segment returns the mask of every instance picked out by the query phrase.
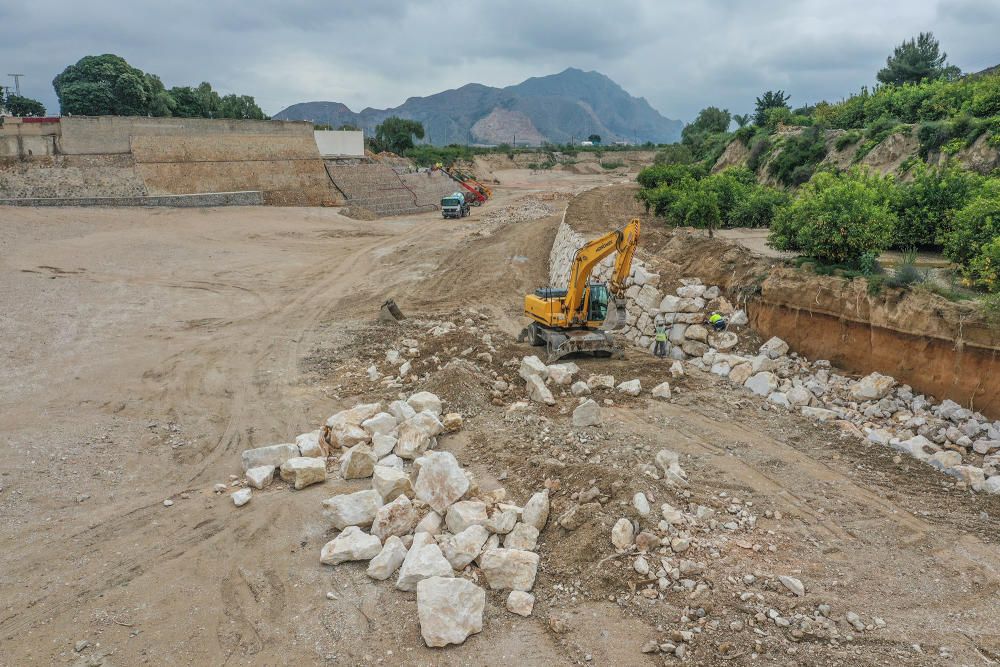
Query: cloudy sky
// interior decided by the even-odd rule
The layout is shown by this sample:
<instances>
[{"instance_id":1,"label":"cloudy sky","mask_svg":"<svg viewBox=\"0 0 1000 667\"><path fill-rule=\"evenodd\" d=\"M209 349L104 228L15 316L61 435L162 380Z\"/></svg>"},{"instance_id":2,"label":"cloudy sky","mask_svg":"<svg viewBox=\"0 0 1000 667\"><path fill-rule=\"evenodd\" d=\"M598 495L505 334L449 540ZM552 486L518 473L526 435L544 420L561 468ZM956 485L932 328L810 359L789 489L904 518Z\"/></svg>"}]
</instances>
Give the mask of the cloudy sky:
<instances>
[{"instance_id":1,"label":"cloudy sky","mask_svg":"<svg viewBox=\"0 0 1000 667\"><path fill-rule=\"evenodd\" d=\"M688 0L684 2L658 0L466 1L416 0L198 0L110 0L0 1L0 74L23 72L22 94L42 100L52 114L58 107L50 80L64 68L86 54L117 53L142 70L159 74L168 87L210 81L218 91L252 94L270 115L297 101L338 100L353 108L398 106L409 96L426 95L474 81L498 87L572 67L603 72L634 95L646 97L663 115L688 121L707 104L727 107L735 113L750 111L755 96L766 89L781 88L792 94L792 105L842 97L869 83L895 44L921 31L933 30L953 63L970 72L1000 63L1000 0Z\"/></svg>"}]
</instances>

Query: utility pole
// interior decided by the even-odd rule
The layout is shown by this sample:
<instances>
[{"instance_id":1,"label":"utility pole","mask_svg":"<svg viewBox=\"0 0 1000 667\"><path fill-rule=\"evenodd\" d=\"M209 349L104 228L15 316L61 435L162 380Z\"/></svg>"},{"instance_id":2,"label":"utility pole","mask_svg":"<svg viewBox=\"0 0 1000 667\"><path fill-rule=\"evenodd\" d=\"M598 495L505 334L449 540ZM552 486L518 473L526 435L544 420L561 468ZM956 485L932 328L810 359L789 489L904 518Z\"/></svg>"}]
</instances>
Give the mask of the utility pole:
<instances>
[{"instance_id":1,"label":"utility pole","mask_svg":"<svg viewBox=\"0 0 1000 667\"><path fill-rule=\"evenodd\" d=\"M13 74L7 74L14 79L15 85L15 95L21 97L20 84L20 78L26 75L22 73L17 73Z\"/></svg>"}]
</instances>

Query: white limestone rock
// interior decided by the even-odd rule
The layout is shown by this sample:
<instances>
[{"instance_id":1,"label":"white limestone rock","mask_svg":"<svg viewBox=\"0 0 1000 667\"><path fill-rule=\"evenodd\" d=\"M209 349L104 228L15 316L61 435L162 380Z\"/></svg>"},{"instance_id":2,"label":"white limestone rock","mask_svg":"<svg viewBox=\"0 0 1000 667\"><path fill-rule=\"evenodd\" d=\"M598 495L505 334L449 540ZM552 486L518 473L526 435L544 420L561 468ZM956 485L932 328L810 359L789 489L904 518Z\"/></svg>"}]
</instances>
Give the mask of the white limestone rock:
<instances>
[{"instance_id":1,"label":"white limestone rock","mask_svg":"<svg viewBox=\"0 0 1000 667\"><path fill-rule=\"evenodd\" d=\"M327 499L322 502L334 527L339 530L343 530L350 526L356 526L367 527L371 525L379 508L382 506L383 502L377 491L368 489L347 494L341 494Z\"/></svg>"},{"instance_id":2,"label":"white limestone rock","mask_svg":"<svg viewBox=\"0 0 1000 667\"><path fill-rule=\"evenodd\" d=\"M409 475L403 470L399 468L376 465L373 472L372 481L372 487L381 497L384 501L389 502L400 496L413 496L413 491Z\"/></svg>"},{"instance_id":3,"label":"white limestone rock","mask_svg":"<svg viewBox=\"0 0 1000 667\"><path fill-rule=\"evenodd\" d=\"M320 430L315 431L301 434L296 437L296 446L298 447L300 456L318 458L327 456L320 442Z\"/></svg>"},{"instance_id":4,"label":"white limestone rock","mask_svg":"<svg viewBox=\"0 0 1000 667\"><path fill-rule=\"evenodd\" d=\"M252 491L248 488L242 488L231 494L231 497L235 506L240 507L248 503L252 497Z\"/></svg>"},{"instance_id":5,"label":"white limestone rock","mask_svg":"<svg viewBox=\"0 0 1000 667\"><path fill-rule=\"evenodd\" d=\"M523 357L519 369L519 376L527 382L532 377L539 377L543 382L548 376L548 367L536 356L532 355Z\"/></svg>"},{"instance_id":6,"label":"white limestone rock","mask_svg":"<svg viewBox=\"0 0 1000 667\"><path fill-rule=\"evenodd\" d=\"M356 526L348 526L337 537L326 544L321 551L321 564L336 565L347 561L368 560L378 555L382 547L380 540L376 537L368 534Z\"/></svg>"},{"instance_id":7,"label":"white limestone rock","mask_svg":"<svg viewBox=\"0 0 1000 667\"><path fill-rule=\"evenodd\" d=\"M456 432L462 429L464 421L462 415L458 413L448 413L443 418L441 423L445 432L452 433Z\"/></svg>"},{"instance_id":8,"label":"white limestone rock","mask_svg":"<svg viewBox=\"0 0 1000 667\"><path fill-rule=\"evenodd\" d=\"M506 600L505 605L506 609L512 613L519 615L523 617L527 617L531 615L535 601L535 596L530 593L515 590L510 592Z\"/></svg>"},{"instance_id":9,"label":"white limestone rock","mask_svg":"<svg viewBox=\"0 0 1000 667\"><path fill-rule=\"evenodd\" d=\"M735 348L739 341L738 337L734 332L727 331L716 333L711 333L708 337L707 341L710 346L721 352L727 352Z\"/></svg>"},{"instance_id":10,"label":"white limestone rock","mask_svg":"<svg viewBox=\"0 0 1000 667\"><path fill-rule=\"evenodd\" d=\"M544 529L549 515L550 507L549 495L548 490L534 493L525 505L522 512L522 522L533 526L540 531Z\"/></svg>"},{"instance_id":11,"label":"white limestone rock","mask_svg":"<svg viewBox=\"0 0 1000 667\"><path fill-rule=\"evenodd\" d=\"M367 573L369 577L381 581L389 578L402 564L408 551L399 536L390 536L384 543L381 550L369 563Z\"/></svg>"},{"instance_id":12,"label":"white limestone rock","mask_svg":"<svg viewBox=\"0 0 1000 667\"><path fill-rule=\"evenodd\" d=\"M534 584L539 560L538 554L523 550L499 548L484 552L480 559L480 567L491 589L495 590L502 589L518 590L527 592L531 590Z\"/></svg>"},{"instance_id":13,"label":"white limestone rock","mask_svg":"<svg viewBox=\"0 0 1000 667\"><path fill-rule=\"evenodd\" d=\"M450 564L444 557L437 543L431 543L417 547L417 535L399 571L396 586L399 590L414 591L418 582L431 577L452 577L454 572ZM426 536L432 540L428 533L419 533L420 536Z\"/></svg>"},{"instance_id":14,"label":"white limestone rock","mask_svg":"<svg viewBox=\"0 0 1000 667\"><path fill-rule=\"evenodd\" d=\"M481 525L471 525L464 530L441 540L440 545L443 554L454 570L461 571L479 556L490 535L489 531Z\"/></svg>"},{"instance_id":15,"label":"white limestone rock","mask_svg":"<svg viewBox=\"0 0 1000 667\"><path fill-rule=\"evenodd\" d=\"M742 309L738 309L729 316L729 326L746 326L749 322L746 311Z\"/></svg>"},{"instance_id":16,"label":"white limestone rock","mask_svg":"<svg viewBox=\"0 0 1000 667\"><path fill-rule=\"evenodd\" d=\"M489 517L484 525L489 532L502 535L510 532L518 522L522 509L512 505L501 503L489 513Z\"/></svg>"},{"instance_id":17,"label":"white limestone rock","mask_svg":"<svg viewBox=\"0 0 1000 667\"><path fill-rule=\"evenodd\" d=\"M396 429L397 425L396 418L391 414L387 412L381 412L361 423L361 425L370 436L382 435L383 436L391 434Z\"/></svg>"},{"instance_id":18,"label":"white limestone rock","mask_svg":"<svg viewBox=\"0 0 1000 667\"><path fill-rule=\"evenodd\" d=\"M539 533L538 529L531 525L519 521L515 526L503 539L503 547L509 549L519 549L529 551L534 551L537 545L537 541Z\"/></svg>"},{"instance_id":19,"label":"white limestone rock","mask_svg":"<svg viewBox=\"0 0 1000 667\"><path fill-rule=\"evenodd\" d=\"M242 465L244 472L251 468L269 465L276 468L281 466L284 462L291 458L300 456L298 446L294 444L278 444L258 448L245 450L241 454Z\"/></svg>"},{"instance_id":20,"label":"white limestone rock","mask_svg":"<svg viewBox=\"0 0 1000 667\"><path fill-rule=\"evenodd\" d=\"M671 390L669 382L662 382L654 387L651 393L654 398L667 399L671 399Z\"/></svg>"},{"instance_id":21,"label":"white limestone rock","mask_svg":"<svg viewBox=\"0 0 1000 667\"><path fill-rule=\"evenodd\" d=\"M397 442L397 438L393 435L376 434L372 438L372 442L371 446L374 453L378 460L392 453L396 446Z\"/></svg>"},{"instance_id":22,"label":"white limestone rock","mask_svg":"<svg viewBox=\"0 0 1000 667\"><path fill-rule=\"evenodd\" d=\"M424 456L414 487L417 498L425 502L434 510L439 513L444 513L450 505L461 499L469 488L470 483L454 456L449 452L432 452Z\"/></svg>"},{"instance_id":23,"label":"white limestone rock","mask_svg":"<svg viewBox=\"0 0 1000 667\"><path fill-rule=\"evenodd\" d=\"M575 381L571 386L571 394L576 397L587 396L591 394L591 388L586 382L582 381Z\"/></svg>"},{"instance_id":24,"label":"white limestone rock","mask_svg":"<svg viewBox=\"0 0 1000 667\"><path fill-rule=\"evenodd\" d=\"M755 394L766 397L776 390L779 384L777 376L770 372L765 371L757 373L749 378L744 384L745 387Z\"/></svg>"},{"instance_id":25,"label":"white limestone rock","mask_svg":"<svg viewBox=\"0 0 1000 667\"><path fill-rule=\"evenodd\" d=\"M377 459L374 453L370 447L366 445L358 444L348 450L342 457L340 463L340 472L343 479L360 479L372 476Z\"/></svg>"},{"instance_id":26,"label":"white limestone rock","mask_svg":"<svg viewBox=\"0 0 1000 667\"><path fill-rule=\"evenodd\" d=\"M248 484L254 488L258 489L262 489L269 485L273 479L275 471L275 467L271 465L264 465L251 468L245 472L245 477Z\"/></svg>"},{"instance_id":27,"label":"white limestone rock","mask_svg":"<svg viewBox=\"0 0 1000 667\"><path fill-rule=\"evenodd\" d=\"M706 342L708 337L708 330L703 325L697 324L688 326L685 330L684 335L685 339L698 341L701 342Z\"/></svg>"},{"instance_id":28,"label":"white limestone rock","mask_svg":"<svg viewBox=\"0 0 1000 667\"><path fill-rule=\"evenodd\" d=\"M446 516L446 525L451 533L458 534L473 525L485 525L488 519L486 503L480 501L470 500L465 500L454 503L448 508Z\"/></svg>"},{"instance_id":29,"label":"white limestone rock","mask_svg":"<svg viewBox=\"0 0 1000 667\"><path fill-rule=\"evenodd\" d=\"M414 529L420 518L409 499L404 495L399 495L392 501L380 507L377 511L372 524L371 533L383 541L390 536L402 536L411 533Z\"/></svg>"},{"instance_id":30,"label":"white limestone rock","mask_svg":"<svg viewBox=\"0 0 1000 667\"><path fill-rule=\"evenodd\" d=\"M609 375L592 375L588 378L587 383L591 390L599 389L606 390L611 390L615 388L615 380L613 376Z\"/></svg>"},{"instance_id":31,"label":"white limestone rock","mask_svg":"<svg viewBox=\"0 0 1000 667\"><path fill-rule=\"evenodd\" d=\"M442 402L440 398L431 392L423 391L414 394L407 399L407 403L413 408L416 413L427 411L438 417L442 414Z\"/></svg>"},{"instance_id":32,"label":"white limestone rock","mask_svg":"<svg viewBox=\"0 0 1000 667\"><path fill-rule=\"evenodd\" d=\"M529 399L535 402L550 405L555 405L555 400L551 392L546 386L543 379L537 375L532 375L527 378L526 383L527 394Z\"/></svg>"},{"instance_id":33,"label":"white limestone rock","mask_svg":"<svg viewBox=\"0 0 1000 667\"><path fill-rule=\"evenodd\" d=\"M787 343L778 337L772 337L759 347L759 353L766 356L771 359L777 359L788 354L789 350L789 347Z\"/></svg>"},{"instance_id":34,"label":"white limestone rock","mask_svg":"<svg viewBox=\"0 0 1000 667\"><path fill-rule=\"evenodd\" d=\"M675 361L671 364L670 371L671 377L678 379L685 376L685 373L682 361Z\"/></svg>"},{"instance_id":35,"label":"white limestone rock","mask_svg":"<svg viewBox=\"0 0 1000 667\"><path fill-rule=\"evenodd\" d=\"M396 419L397 424L401 424L416 415L416 411L405 401L398 400L390 403L387 411Z\"/></svg>"},{"instance_id":36,"label":"white limestone rock","mask_svg":"<svg viewBox=\"0 0 1000 667\"><path fill-rule=\"evenodd\" d=\"M892 377L873 372L850 387L850 394L852 398L858 401L867 401L878 400L886 396L896 384L896 380Z\"/></svg>"},{"instance_id":37,"label":"white limestone rock","mask_svg":"<svg viewBox=\"0 0 1000 667\"><path fill-rule=\"evenodd\" d=\"M418 618L422 637L427 647L442 647L451 644L462 644L470 635L480 632L483 626L483 613L485 606L485 591L467 579L448 577L431 577L421 581L416 585Z\"/></svg>"},{"instance_id":38,"label":"white limestone rock","mask_svg":"<svg viewBox=\"0 0 1000 667\"><path fill-rule=\"evenodd\" d=\"M637 378L632 380L623 382L617 385L618 392L631 396L638 396L641 392L641 381Z\"/></svg>"},{"instance_id":39,"label":"white limestone rock","mask_svg":"<svg viewBox=\"0 0 1000 667\"><path fill-rule=\"evenodd\" d=\"M600 425L602 421L600 405L592 399L587 399L574 409L572 416L572 426L575 428L581 428Z\"/></svg>"},{"instance_id":40,"label":"white limestone rock","mask_svg":"<svg viewBox=\"0 0 1000 667\"><path fill-rule=\"evenodd\" d=\"M618 551L623 551L634 543L634 528L632 523L629 519L622 517L614 525L611 532L611 539L612 543Z\"/></svg>"},{"instance_id":41,"label":"white limestone rock","mask_svg":"<svg viewBox=\"0 0 1000 667\"><path fill-rule=\"evenodd\" d=\"M295 489L299 490L313 484L325 482L326 478L326 458L293 457L280 466L280 475L282 480L292 483Z\"/></svg>"}]
</instances>

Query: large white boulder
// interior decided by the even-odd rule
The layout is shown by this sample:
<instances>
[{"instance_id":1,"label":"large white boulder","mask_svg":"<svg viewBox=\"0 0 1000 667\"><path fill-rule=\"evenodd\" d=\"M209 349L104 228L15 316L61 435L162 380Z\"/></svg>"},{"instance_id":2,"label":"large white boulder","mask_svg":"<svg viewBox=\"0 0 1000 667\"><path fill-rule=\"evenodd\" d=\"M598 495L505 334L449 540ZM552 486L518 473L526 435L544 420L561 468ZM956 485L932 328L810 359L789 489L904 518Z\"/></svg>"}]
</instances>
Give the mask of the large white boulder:
<instances>
[{"instance_id":1,"label":"large white boulder","mask_svg":"<svg viewBox=\"0 0 1000 667\"><path fill-rule=\"evenodd\" d=\"M778 337L773 337L759 347L760 353L772 359L776 359L787 354L789 351L789 347L787 343Z\"/></svg>"},{"instance_id":2,"label":"large white boulder","mask_svg":"<svg viewBox=\"0 0 1000 667\"><path fill-rule=\"evenodd\" d=\"M507 610L520 616L527 617L531 615L535 601L535 596L530 593L515 590L510 592L505 603Z\"/></svg>"},{"instance_id":3,"label":"large white boulder","mask_svg":"<svg viewBox=\"0 0 1000 667\"><path fill-rule=\"evenodd\" d=\"M489 531L482 525L471 525L464 530L441 540L440 547L444 556L454 570L461 571L480 555L483 547L490 535Z\"/></svg>"},{"instance_id":4,"label":"large white boulder","mask_svg":"<svg viewBox=\"0 0 1000 667\"><path fill-rule=\"evenodd\" d=\"M555 400L551 392L546 386L541 376L535 375L531 375L526 380L527 394L530 400L539 403L543 403L547 405L555 405Z\"/></svg>"},{"instance_id":5,"label":"large white boulder","mask_svg":"<svg viewBox=\"0 0 1000 667\"><path fill-rule=\"evenodd\" d=\"M548 376L548 368L538 357L533 355L523 357L519 369L519 376L526 381L531 377L539 377L544 381Z\"/></svg>"},{"instance_id":6,"label":"large white boulder","mask_svg":"<svg viewBox=\"0 0 1000 667\"><path fill-rule=\"evenodd\" d=\"M348 494L341 494L322 501L335 528L342 531L349 526L370 526L383 502L378 493L373 490L363 490Z\"/></svg>"},{"instance_id":7,"label":"large white boulder","mask_svg":"<svg viewBox=\"0 0 1000 667\"><path fill-rule=\"evenodd\" d=\"M400 424L415 416L416 412L412 406L405 401L399 400L389 403L388 411L397 420L397 424Z\"/></svg>"},{"instance_id":8,"label":"large white boulder","mask_svg":"<svg viewBox=\"0 0 1000 667\"><path fill-rule=\"evenodd\" d=\"M739 341L738 337L735 333L728 331L709 334L707 341L710 346L721 352L727 352L735 348Z\"/></svg>"},{"instance_id":9,"label":"large white boulder","mask_svg":"<svg viewBox=\"0 0 1000 667\"><path fill-rule=\"evenodd\" d=\"M587 399L573 410L572 417L572 426L576 428L580 428L599 425L601 422L601 410L599 404L592 399Z\"/></svg>"},{"instance_id":10,"label":"large white boulder","mask_svg":"<svg viewBox=\"0 0 1000 667\"><path fill-rule=\"evenodd\" d=\"M415 536L413 545L409 551L399 571L396 586L399 590L413 591L419 581L435 576L450 577L454 575L454 571L449 563L444 557L438 545L433 543L418 547ZM420 535L429 537L429 533L418 533Z\"/></svg>"},{"instance_id":11,"label":"large white boulder","mask_svg":"<svg viewBox=\"0 0 1000 667\"><path fill-rule=\"evenodd\" d=\"M395 435L385 435L377 434L373 436L371 445L373 452L378 459L383 458L393 452L397 443L397 439Z\"/></svg>"},{"instance_id":12,"label":"large white boulder","mask_svg":"<svg viewBox=\"0 0 1000 667\"><path fill-rule=\"evenodd\" d=\"M526 592L531 590L534 584L539 560L538 554L523 550L498 548L483 553L480 559L480 566L491 589L495 590L502 589L520 590Z\"/></svg>"},{"instance_id":13,"label":"large white boulder","mask_svg":"<svg viewBox=\"0 0 1000 667\"><path fill-rule=\"evenodd\" d=\"M676 289L676 292L679 297L684 298L689 298L691 299L703 296L707 288L703 285L685 285Z\"/></svg>"},{"instance_id":14,"label":"large white boulder","mask_svg":"<svg viewBox=\"0 0 1000 667\"><path fill-rule=\"evenodd\" d=\"M381 412L361 423L361 426L373 437L377 435L389 435L396 429L397 425L396 419L392 414L385 412Z\"/></svg>"},{"instance_id":15,"label":"large white boulder","mask_svg":"<svg viewBox=\"0 0 1000 667\"><path fill-rule=\"evenodd\" d=\"M273 479L275 471L275 466L271 465L264 465L251 468L245 472L245 477L249 485L257 489L262 489L269 485Z\"/></svg>"},{"instance_id":16,"label":"large white boulder","mask_svg":"<svg viewBox=\"0 0 1000 667\"><path fill-rule=\"evenodd\" d=\"M682 301L681 297L673 295L666 295L658 305L658 310L664 313L675 313L680 312Z\"/></svg>"},{"instance_id":17,"label":"large white boulder","mask_svg":"<svg viewBox=\"0 0 1000 667\"><path fill-rule=\"evenodd\" d=\"M384 543L381 550L369 563L366 573L375 580L387 580L400 566L403 562L408 551L399 536L390 536Z\"/></svg>"},{"instance_id":18,"label":"large white boulder","mask_svg":"<svg viewBox=\"0 0 1000 667\"><path fill-rule=\"evenodd\" d=\"M464 472L451 452L431 452L423 457L423 461L417 476L414 488L417 498L427 503L432 509L441 514L445 513L449 506L461 499L469 488L470 483Z\"/></svg>"},{"instance_id":19,"label":"large white boulder","mask_svg":"<svg viewBox=\"0 0 1000 667\"><path fill-rule=\"evenodd\" d=\"M555 364L547 367L549 380L550 378L555 385L570 385L573 381L573 377L579 372L579 368L575 363L569 363Z\"/></svg>"},{"instance_id":20,"label":"large white boulder","mask_svg":"<svg viewBox=\"0 0 1000 667\"><path fill-rule=\"evenodd\" d=\"M574 382L571 386L571 394L576 397L586 396L591 394L591 387L585 382L581 380Z\"/></svg>"},{"instance_id":21,"label":"large white boulder","mask_svg":"<svg viewBox=\"0 0 1000 667\"><path fill-rule=\"evenodd\" d=\"M471 525L485 525L488 519L487 507L484 502L472 500L467 500L454 503L448 508L446 516L446 524L448 528L453 534L457 534L463 531Z\"/></svg>"},{"instance_id":22,"label":"large white boulder","mask_svg":"<svg viewBox=\"0 0 1000 667\"><path fill-rule=\"evenodd\" d=\"M374 453L370 447L366 445L358 444L348 450L342 457L340 463L340 471L343 479L357 479L366 478L372 476L377 459Z\"/></svg>"},{"instance_id":23,"label":"large white boulder","mask_svg":"<svg viewBox=\"0 0 1000 667\"><path fill-rule=\"evenodd\" d=\"M382 547L380 540L376 537L365 533L358 526L349 526L339 535L324 546L321 551L321 564L336 565L343 562L361 560L368 560L378 555Z\"/></svg>"},{"instance_id":24,"label":"large white boulder","mask_svg":"<svg viewBox=\"0 0 1000 667\"><path fill-rule=\"evenodd\" d=\"M396 455L403 459L412 460L420 456L430 448L432 437L426 428L421 423L415 422L414 418L399 426L396 444L394 451Z\"/></svg>"},{"instance_id":25,"label":"large white boulder","mask_svg":"<svg viewBox=\"0 0 1000 667\"><path fill-rule=\"evenodd\" d=\"M641 383L639 379L634 379L632 380L623 382L617 385L618 392L631 396L638 396L641 392Z\"/></svg>"},{"instance_id":26,"label":"large white boulder","mask_svg":"<svg viewBox=\"0 0 1000 667\"><path fill-rule=\"evenodd\" d=\"M278 444L252 449L244 450L241 455L242 465L244 471L257 467L268 465L273 466L276 468L281 466L284 462L291 458L300 456L300 452L297 445L288 443L289 444Z\"/></svg>"},{"instance_id":27,"label":"large white boulder","mask_svg":"<svg viewBox=\"0 0 1000 667\"><path fill-rule=\"evenodd\" d=\"M469 635L481 632L483 625L483 613L485 606L485 591L467 579L448 577L431 577L421 581L416 585L418 618L422 637L428 647L440 647L452 644L462 644Z\"/></svg>"},{"instance_id":28,"label":"large white boulder","mask_svg":"<svg viewBox=\"0 0 1000 667\"><path fill-rule=\"evenodd\" d=\"M391 501L402 495L411 496L413 492L410 478L406 471L399 468L376 465L373 472L372 481L372 488L387 502Z\"/></svg>"},{"instance_id":29,"label":"large white boulder","mask_svg":"<svg viewBox=\"0 0 1000 667\"><path fill-rule=\"evenodd\" d=\"M547 490L534 493L524 506L521 517L523 522L531 525L540 531L544 530L549 514L550 509L549 492Z\"/></svg>"},{"instance_id":30,"label":"large white boulder","mask_svg":"<svg viewBox=\"0 0 1000 667\"><path fill-rule=\"evenodd\" d=\"M634 528L632 523L629 519L622 517L614 525L611 532L611 542L618 551L622 551L631 546L634 542Z\"/></svg>"},{"instance_id":31,"label":"large white boulder","mask_svg":"<svg viewBox=\"0 0 1000 667\"><path fill-rule=\"evenodd\" d=\"M882 375L876 372L874 372L869 375L861 379L850 387L850 394L853 399L860 401L869 401L878 400L886 396L897 382L893 377Z\"/></svg>"},{"instance_id":32,"label":"large white boulder","mask_svg":"<svg viewBox=\"0 0 1000 667\"><path fill-rule=\"evenodd\" d=\"M662 382L653 388L652 392L652 396L656 398L666 399L670 399L672 394L669 382Z\"/></svg>"},{"instance_id":33,"label":"large white boulder","mask_svg":"<svg viewBox=\"0 0 1000 667\"><path fill-rule=\"evenodd\" d=\"M611 375L592 375L588 378L587 383L591 390L599 389L610 390L615 388L615 378Z\"/></svg>"},{"instance_id":34,"label":"large white boulder","mask_svg":"<svg viewBox=\"0 0 1000 667\"><path fill-rule=\"evenodd\" d=\"M770 372L758 372L748 379L743 385L752 392L760 396L768 396L776 390L779 384L777 376Z\"/></svg>"},{"instance_id":35,"label":"large white boulder","mask_svg":"<svg viewBox=\"0 0 1000 667\"><path fill-rule=\"evenodd\" d=\"M517 549L529 551L534 551L537 545L537 541L539 534L538 529L531 525L523 522L518 522L512 530L503 537L503 547L509 549Z\"/></svg>"},{"instance_id":36,"label":"large white boulder","mask_svg":"<svg viewBox=\"0 0 1000 667\"><path fill-rule=\"evenodd\" d=\"M423 391L412 395L407 399L407 403L413 408L416 413L427 411L439 417L442 412L442 402L440 398L431 392Z\"/></svg>"},{"instance_id":37,"label":"large white boulder","mask_svg":"<svg viewBox=\"0 0 1000 667\"><path fill-rule=\"evenodd\" d=\"M325 457L326 453L320 443L320 430L301 434L296 438L296 445L299 450L300 456L307 457Z\"/></svg>"},{"instance_id":38,"label":"large white boulder","mask_svg":"<svg viewBox=\"0 0 1000 667\"><path fill-rule=\"evenodd\" d=\"M685 339L698 341L701 342L706 342L708 337L708 330L702 325L698 324L688 325L684 333Z\"/></svg>"},{"instance_id":39,"label":"large white boulder","mask_svg":"<svg viewBox=\"0 0 1000 667\"><path fill-rule=\"evenodd\" d=\"M316 483L323 483L326 479L326 458L292 457L280 466L280 475L283 481L292 483L297 490Z\"/></svg>"},{"instance_id":40,"label":"large white boulder","mask_svg":"<svg viewBox=\"0 0 1000 667\"><path fill-rule=\"evenodd\" d=\"M350 409L339 412L327 419L326 426L329 430L329 436L332 443L340 447L350 447L370 440L370 435L360 426L363 422L379 413L381 409L381 403L359 404Z\"/></svg>"},{"instance_id":41,"label":"large white boulder","mask_svg":"<svg viewBox=\"0 0 1000 667\"><path fill-rule=\"evenodd\" d=\"M419 515L409 499L404 495L399 495L392 501L380 507L377 511L372 524L371 533L383 541L390 536L401 536L406 535L413 531L419 519Z\"/></svg>"}]
</instances>

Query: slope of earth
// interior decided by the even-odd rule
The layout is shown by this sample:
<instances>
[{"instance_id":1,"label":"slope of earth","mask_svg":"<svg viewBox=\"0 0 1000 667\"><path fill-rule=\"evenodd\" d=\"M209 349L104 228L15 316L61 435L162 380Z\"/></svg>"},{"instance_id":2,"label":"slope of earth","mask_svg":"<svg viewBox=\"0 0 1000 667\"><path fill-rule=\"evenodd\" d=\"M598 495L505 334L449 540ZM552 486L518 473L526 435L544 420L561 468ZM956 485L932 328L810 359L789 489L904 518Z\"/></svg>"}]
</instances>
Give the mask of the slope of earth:
<instances>
[{"instance_id":1,"label":"slope of earth","mask_svg":"<svg viewBox=\"0 0 1000 667\"><path fill-rule=\"evenodd\" d=\"M696 664L977 664L1000 656L998 535L1000 502L969 494L927 468L771 407L693 370L675 381L670 401L648 399L648 389L669 377L666 367L637 352L622 360L577 359L581 377L608 372L620 380L639 378L647 392L637 398L598 392L604 424L580 430L569 425L576 399L558 390L554 406L509 407L525 398L516 363L532 350L514 342L524 292L547 282L546 258L566 199L556 194L594 185L595 177L516 173L489 204L459 223L428 215L368 222L352 221L326 209L235 209L192 211L15 210L0 225L0 343L7 369L0 394L0 528L5 546L0 556L0 664L385 664L662 665L679 661L663 652L672 645ZM240 509L212 487L239 473L240 450L290 440L336 411L365 400L389 400L425 388L465 417L465 428L443 444L483 481L504 486L518 499L550 482L553 509L541 539L534 615L524 619L505 612L501 594L489 592L483 633L452 649L427 649L420 640L414 596L366 577L363 565L322 566L318 551L334 533L319 501L359 486L332 473L327 482L297 492L277 483ZM655 531L661 502L688 511L704 506L719 520L691 526L694 536L684 554L655 554L683 572L693 588L656 592L611 545L611 527L623 516ZM414 374L401 391L367 379L369 364L387 374L386 353L407 338L419 341ZM676 451L688 476L687 488L648 474L655 453L664 448ZM411 317L397 327L378 326L373 315L389 296ZM528 207L544 217L513 222L486 216L505 207ZM631 505L637 491L649 497L654 516L641 517ZM777 577L800 578L805 595L794 598ZM577 504L578 521L570 531L556 521ZM775 621L810 618L809 630ZM438 337L430 331L445 321L455 328ZM846 613L858 613L863 630L848 625Z\"/></svg>"}]
</instances>

